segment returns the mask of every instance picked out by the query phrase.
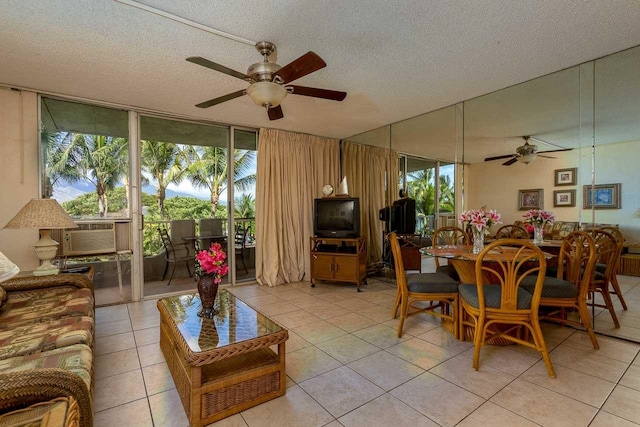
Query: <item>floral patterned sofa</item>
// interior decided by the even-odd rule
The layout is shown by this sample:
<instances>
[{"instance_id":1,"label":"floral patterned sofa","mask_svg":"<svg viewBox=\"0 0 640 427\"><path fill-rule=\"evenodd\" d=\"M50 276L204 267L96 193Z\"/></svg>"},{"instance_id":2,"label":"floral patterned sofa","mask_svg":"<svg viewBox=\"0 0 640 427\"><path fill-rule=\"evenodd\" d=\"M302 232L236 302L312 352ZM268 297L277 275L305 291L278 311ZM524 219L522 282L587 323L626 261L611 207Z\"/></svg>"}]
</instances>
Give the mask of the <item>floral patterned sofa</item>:
<instances>
[{"instance_id":1,"label":"floral patterned sofa","mask_svg":"<svg viewBox=\"0 0 640 427\"><path fill-rule=\"evenodd\" d=\"M56 425L93 426L93 356L94 334L94 298L92 282L85 274L61 274L54 276L15 278L0 284L0 425Z\"/></svg>"}]
</instances>

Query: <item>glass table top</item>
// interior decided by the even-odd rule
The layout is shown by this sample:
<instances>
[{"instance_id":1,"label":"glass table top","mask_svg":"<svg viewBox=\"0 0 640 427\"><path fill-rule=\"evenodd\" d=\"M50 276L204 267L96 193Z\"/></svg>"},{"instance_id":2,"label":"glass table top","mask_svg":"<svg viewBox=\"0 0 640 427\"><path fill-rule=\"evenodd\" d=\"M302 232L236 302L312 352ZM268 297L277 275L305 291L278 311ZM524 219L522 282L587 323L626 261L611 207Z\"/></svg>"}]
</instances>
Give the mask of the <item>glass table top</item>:
<instances>
[{"instance_id":1,"label":"glass table top","mask_svg":"<svg viewBox=\"0 0 640 427\"><path fill-rule=\"evenodd\" d=\"M201 303L198 294L184 295L166 298L160 300L173 320L192 352L204 352L277 333L283 330L281 326L245 303L226 290L220 289L216 298L215 305L217 312L213 319L200 318L197 314L201 309Z\"/></svg>"}]
</instances>

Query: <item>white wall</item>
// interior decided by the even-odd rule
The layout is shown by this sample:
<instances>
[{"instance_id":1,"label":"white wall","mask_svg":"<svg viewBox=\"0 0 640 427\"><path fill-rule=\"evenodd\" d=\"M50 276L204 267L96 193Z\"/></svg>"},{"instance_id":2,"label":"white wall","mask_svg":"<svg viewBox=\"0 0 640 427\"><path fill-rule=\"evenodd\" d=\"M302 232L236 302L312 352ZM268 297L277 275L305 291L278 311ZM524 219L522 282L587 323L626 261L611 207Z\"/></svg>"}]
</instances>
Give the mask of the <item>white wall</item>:
<instances>
[{"instance_id":1,"label":"white wall","mask_svg":"<svg viewBox=\"0 0 640 427\"><path fill-rule=\"evenodd\" d=\"M0 142L2 149L0 160L0 227L4 227L9 220L31 199L39 196L38 168L38 140L37 97L36 93L0 88ZM39 239L38 230L6 230L0 229L0 251L19 266L21 270L34 270L40 263L33 252L33 244Z\"/></svg>"},{"instance_id":2,"label":"white wall","mask_svg":"<svg viewBox=\"0 0 640 427\"><path fill-rule=\"evenodd\" d=\"M589 222L593 220L592 211L582 209L583 184L591 184L591 147L584 149L550 154L557 159L538 158L529 165L518 163L508 166L502 166L501 161L483 162L465 166L465 209L480 208L496 209L502 216L504 225L521 219L525 211L518 210L518 190L544 188L544 209L552 211L559 220ZM633 214L640 209L640 174L638 170L638 142L607 144L596 148L596 184L622 183L622 209L595 210L595 222L602 223L619 224L626 240L640 241L640 218L632 218ZM576 186L554 186L554 169L578 167L578 181ZM553 207L553 192L557 190L569 190L576 189L576 207Z\"/></svg>"}]
</instances>

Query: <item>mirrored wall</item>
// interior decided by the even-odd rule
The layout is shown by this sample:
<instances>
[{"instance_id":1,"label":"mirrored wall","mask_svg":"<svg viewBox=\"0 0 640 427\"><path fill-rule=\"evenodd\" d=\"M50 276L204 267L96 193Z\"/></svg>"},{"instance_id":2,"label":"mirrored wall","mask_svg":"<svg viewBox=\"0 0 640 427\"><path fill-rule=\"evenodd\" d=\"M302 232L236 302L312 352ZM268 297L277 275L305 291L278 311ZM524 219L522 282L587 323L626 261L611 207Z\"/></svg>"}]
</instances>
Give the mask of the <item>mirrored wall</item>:
<instances>
[{"instance_id":1,"label":"mirrored wall","mask_svg":"<svg viewBox=\"0 0 640 427\"><path fill-rule=\"evenodd\" d=\"M556 233L563 233L571 228L605 224L620 227L626 242L620 285L629 300L640 301L640 278L631 274L640 275L640 251L640 224L640 176L637 172L640 156L640 46L576 66L359 135L348 140L361 143L388 147L406 157L404 173L396 184L404 188L410 187L411 180L422 176L438 187L432 176L426 177L425 170L451 177L454 183L455 214L470 208L496 209L502 216L504 225L520 220L528 208L537 207L552 211L557 218ZM640 316L640 306L623 309L615 296L613 297L622 328L614 328L608 312L594 311L596 330L640 341L640 327L635 320ZM535 146L535 153L528 156L516 155L522 146Z\"/></svg>"}]
</instances>

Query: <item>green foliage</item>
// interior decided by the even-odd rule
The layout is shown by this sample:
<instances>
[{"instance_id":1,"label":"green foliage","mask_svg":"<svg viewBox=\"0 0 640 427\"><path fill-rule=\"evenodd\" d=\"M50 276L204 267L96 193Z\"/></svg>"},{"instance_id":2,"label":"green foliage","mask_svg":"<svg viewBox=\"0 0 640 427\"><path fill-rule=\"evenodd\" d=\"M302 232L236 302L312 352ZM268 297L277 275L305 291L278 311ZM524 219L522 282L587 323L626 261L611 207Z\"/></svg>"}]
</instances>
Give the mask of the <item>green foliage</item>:
<instances>
[{"instance_id":1,"label":"green foliage","mask_svg":"<svg viewBox=\"0 0 640 427\"><path fill-rule=\"evenodd\" d=\"M408 180L407 184L409 196L415 199L416 203L416 213L418 218L422 218L423 228L415 231L420 234L427 235L434 230L428 229L427 217L435 215L435 202L434 169L431 168L412 172L408 174ZM448 175L439 175L439 198L438 209L440 213L449 213L454 212L455 200L455 195L454 186Z\"/></svg>"},{"instance_id":2,"label":"green foliage","mask_svg":"<svg viewBox=\"0 0 640 427\"><path fill-rule=\"evenodd\" d=\"M81 195L72 200L68 201L62 203L62 206L67 213L74 218L79 219L95 218L99 215L98 208L98 197L97 193L93 192ZM124 187L117 187L106 192L109 201L110 211L113 212L118 212L126 209L127 205L126 191Z\"/></svg>"}]
</instances>

